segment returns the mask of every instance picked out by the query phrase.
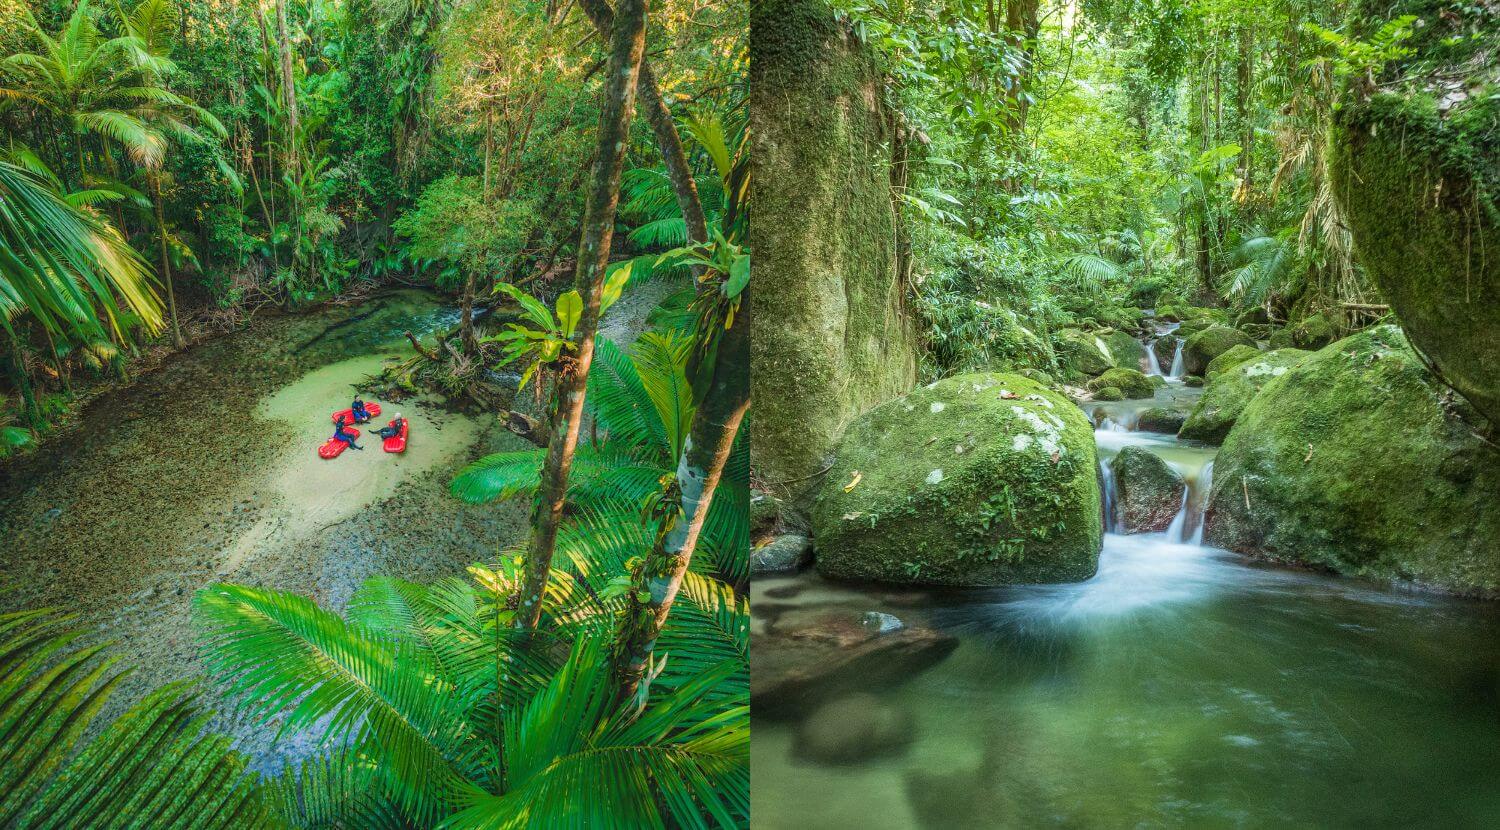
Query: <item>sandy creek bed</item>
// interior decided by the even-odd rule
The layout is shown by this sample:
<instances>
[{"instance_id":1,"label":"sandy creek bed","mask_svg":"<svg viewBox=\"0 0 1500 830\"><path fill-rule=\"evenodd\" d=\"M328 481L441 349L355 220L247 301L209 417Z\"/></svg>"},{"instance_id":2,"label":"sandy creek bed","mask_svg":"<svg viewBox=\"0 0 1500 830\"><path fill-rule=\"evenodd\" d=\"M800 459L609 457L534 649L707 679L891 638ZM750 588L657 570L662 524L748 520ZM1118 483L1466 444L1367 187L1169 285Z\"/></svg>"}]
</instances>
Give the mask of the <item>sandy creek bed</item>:
<instances>
[{"instance_id":1,"label":"sandy creek bed","mask_svg":"<svg viewBox=\"0 0 1500 830\"><path fill-rule=\"evenodd\" d=\"M293 590L340 609L363 578L380 573L421 581L462 572L465 566L525 537L525 503L467 507L446 494L446 483L459 466L484 453L530 446L485 418L450 413L430 400L384 401L380 425L398 410L412 421L411 443L404 456L382 453L378 438L361 437L362 452L350 450L331 462L318 458L314 450L331 432L329 413L348 404L353 385L388 359L409 355L402 330L428 334L451 325L457 315L420 292L400 292L351 308L335 308L309 315L264 317L246 330L194 346L128 387L106 394L85 408L77 431L0 469L1 609L54 606L78 613L80 622L97 628L135 668L110 706L115 713L153 687L200 672L189 606L195 590L221 580ZM270 730L234 724L226 715L215 726L233 731L267 771L306 747L289 743L270 749ZM629 340L663 289L644 285L646 289L611 311L609 322L617 339Z\"/></svg>"}]
</instances>

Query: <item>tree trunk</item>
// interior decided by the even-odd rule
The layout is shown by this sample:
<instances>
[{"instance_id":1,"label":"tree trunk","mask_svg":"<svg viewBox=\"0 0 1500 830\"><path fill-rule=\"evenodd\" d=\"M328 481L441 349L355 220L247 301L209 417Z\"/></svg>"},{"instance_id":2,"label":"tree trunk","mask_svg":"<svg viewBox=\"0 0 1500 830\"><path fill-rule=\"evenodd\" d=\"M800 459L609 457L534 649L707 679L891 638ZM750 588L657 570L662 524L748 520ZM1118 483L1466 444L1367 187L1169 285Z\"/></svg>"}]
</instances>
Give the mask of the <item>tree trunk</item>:
<instances>
[{"instance_id":1,"label":"tree trunk","mask_svg":"<svg viewBox=\"0 0 1500 830\"><path fill-rule=\"evenodd\" d=\"M168 251L167 235L161 193L159 171L146 171L153 199L158 231L161 276L167 292L168 304L174 347L180 349L184 346L184 340L181 333L175 301L175 295Z\"/></svg>"},{"instance_id":2,"label":"tree trunk","mask_svg":"<svg viewBox=\"0 0 1500 830\"><path fill-rule=\"evenodd\" d=\"M569 356L554 385L550 410L550 437L534 505L531 534L516 627L534 630L540 619L542 602L565 505L569 473L577 443L600 313L603 280L609 258L621 176L644 47L645 0L622 0L611 37L592 177L581 234L574 284L585 301L576 334L576 352Z\"/></svg>"},{"instance_id":3,"label":"tree trunk","mask_svg":"<svg viewBox=\"0 0 1500 830\"><path fill-rule=\"evenodd\" d=\"M708 235L705 216L695 181L671 112L662 97L656 80L648 62L643 60L640 70L638 89L641 105L652 128L680 209L686 222L688 243L707 241ZM614 16L606 0L581 0L582 7L601 34L608 36L612 28Z\"/></svg>"},{"instance_id":4,"label":"tree trunk","mask_svg":"<svg viewBox=\"0 0 1500 830\"><path fill-rule=\"evenodd\" d=\"M634 699L648 670L654 646L666 622L694 552L737 433L750 404L749 365L750 319L749 291L744 292L734 325L724 332L719 343L711 383L703 401L695 413L676 474L678 503L658 529L655 545L634 576L620 638L616 662L621 701ZM649 598L643 601L638 598L643 592Z\"/></svg>"},{"instance_id":5,"label":"tree trunk","mask_svg":"<svg viewBox=\"0 0 1500 830\"><path fill-rule=\"evenodd\" d=\"M1253 74L1253 32L1249 24L1239 27L1238 38L1236 106L1243 137L1240 161L1241 191L1249 198L1253 185L1253 158L1254 126L1251 113Z\"/></svg>"},{"instance_id":6,"label":"tree trunk","mask_svg":"<svg viewBox=\"0 0 1500 830\"><path fill-rule=\"evenodd\" d=\"M299 166L297 142L297 134L299 126L299 116L292 61L290 41L285 4L285 0L277 0L276 7L279 57L283 91L287 112L285 161L287 175L295 182L299 177Z\"/></svg>"},{"instance_id":7,"label":"tree trunk","mask_svg":"<svg viewBox=\"0 0 1500 830\"><path fill-rule=\"evenodd\" d=\"M471 271L466 275L461 297L461 310L460 333L461 343L466 354L476 356L479 352L478 342L475 333L473 321L473 310L476 286L474 273Z\"/></svg>"}]
</instances>

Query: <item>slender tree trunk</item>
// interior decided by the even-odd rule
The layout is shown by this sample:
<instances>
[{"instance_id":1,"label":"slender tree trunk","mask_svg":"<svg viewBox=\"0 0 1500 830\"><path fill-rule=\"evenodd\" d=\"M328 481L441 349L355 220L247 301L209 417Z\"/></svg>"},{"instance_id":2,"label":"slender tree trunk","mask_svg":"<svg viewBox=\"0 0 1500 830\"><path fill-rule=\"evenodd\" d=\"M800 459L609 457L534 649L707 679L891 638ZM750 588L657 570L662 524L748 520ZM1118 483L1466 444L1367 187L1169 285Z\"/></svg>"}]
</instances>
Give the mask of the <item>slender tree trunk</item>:
<instances>
[{"instance_id":1,"label":"slender tree trunk","mask_svg":"<svg viewBox=\"0 0 1500 830\"><path fill-rule=\"evenodd\" d=\"M45 425L30 377L26 370L21 342L12 326L6 324L4 328L9 342L13 380L22 397L24 418L29 428L40 431Z\"/></svg>"},{"instance_id":2,"label":"slender tree trunk","mask_svg":"<svg viewBox=\"0 0 1500 830\"><path fill-rule=\"evenodd\" d=\"M486 106L485 117L483 176L483 193L487 199L491 191L491 170L493 143L493 110Z\"/></svg>"},{"instance_id":3,"label":"slender tree trunk","mask_svg":"<svg viewBox=\"0 0 1500 830\"><path fill-rule=\"evenodd\" d=\"M299 116L294 78L288 22L285 7L285 0L277 0L276 7L279 58L284 99L287 108L286 143L285 151L287 175L294 181L299 178L299 167L297 141L297 134L299 126Z\"/></svg>"},{"instance_id":4,"label":"slender tree trunk","mask_svg":"<svg viewBox=\"0 0 1500 830\"><path fill-rule=\"evenodd\" d=\"M150 184L158 228L158 235L160 254L160 269L163 282L166 288L174 347L181 349L185 343L180 328L175 300L175 295L168 251L167 235L161 194L159 172L152 170L147 172L148 180Z\"/></svg>"},{"instance_id":5,"label":"slender tree trunk","mask_svg":"<svg viewBox=\"0 0 1500 830\"><path fill-rule=\"evenodd\" d=\"M553 386L548 450L541 473L532 519L532 529L516 627L534 630L540 619L542 602L565 505L569 473L578 439L585 397L587 377L591 365L599 319L603 281L609 257L623 163L635 103L637 83L644 48L645 0L623 0L611 35L595 159L577 259L574 285L585 300L576 335L576 347Z\"/></svg>"},{"instance_id":6,"label":"slender tree trunk","mask_svg":"<svg viewBox=\"0 0 1500 830\"><path fill-rule=\"evenodd\" d=\"M678 502L659 528L656 543L633 578L616 661L620 700L634 699L649 668L652 652L680 589L737 434L750 403L749 369L749 291L744 294L733 326L722 334L708 392L694 415L676 475Z\"/></svg>"},{"instance_id":7,"label":"slender tree trunk","mask_svg":"<svg viewBox=\"0 0 1500 830\"><path fill-rule=\"evenodd\" d=\"M1236 104L1243 137L1240 161L1240 176L1244 193L1248 198L1253 186L1253 158L1254 126L1251 112L1254 56L1252 28L1248 24L1240 27L1238 35L1237 78L1237 91Z\"/></svg>"},{"instance_id":8,"label":"slender tree trunk","mask_svg":"<svg viewBox=\"0 0 1500 830\"><path fill-rule=\"evenodd\" d=\"M648 62L643 61L640 69L639 92L641 105L652 128L680 209L686 222L689 243L706 241L708 237L706 220L698 190L670 109L662 98L657 81ZM581 6L599 31L607 37L612 28L614 15L606 0L581 0Z\"/></svg>"},{"instance_id":9,"label":"slender tree trunk","mask_svg":"<svg viewBox=\"0 0 1500 830\"><path fill-rule=\"evenodd\" d=\"M479 349L473 322L473 311L476 288L476 282L474 274L471 270L466 275L461 298L461 310L460 333L461 343L466 354L475 355L479 354Z\"/></svg>"},{"instance_id":10,"label":"slender tree trunk","mask_svg":"<svg viewBox=\"0 0 1500 830\"><path fill-rule=\"evenodd\" d=\"M277 0L276 5L281 77L287 110L285 175L294 183L300 183L300 166L298 142L299 115L285 0ZM295 267L301 239L302 208L295 189L289 192L291 199L291 217L293 225L292 266ZM288 305L294 295L288 291Z\"/></svg>"}]
</instances>

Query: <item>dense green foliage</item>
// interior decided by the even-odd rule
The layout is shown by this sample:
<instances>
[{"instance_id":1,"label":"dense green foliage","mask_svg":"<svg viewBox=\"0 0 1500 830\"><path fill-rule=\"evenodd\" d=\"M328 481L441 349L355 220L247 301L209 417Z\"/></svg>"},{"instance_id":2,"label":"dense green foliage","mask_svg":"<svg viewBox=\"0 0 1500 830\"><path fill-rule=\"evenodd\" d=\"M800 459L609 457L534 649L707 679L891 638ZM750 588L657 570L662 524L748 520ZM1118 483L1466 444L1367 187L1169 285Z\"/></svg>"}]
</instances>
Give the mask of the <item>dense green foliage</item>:
<instances>
[{"instance_id":1,"label":"dense green foliage","mask_svg":"<svg viewBox=\"0 0 1500 830\"><path fill-rule=\"evenodd\" d=\"M913 231L917 299L929 343L925 372L938 375L996 365L1071 373L1059 330L1138 326L1138 309L1176 305L1227 306L1232 323L1287 325L1320 312L1341 332L1367 325L1385 314L1379 293L1361 265L1329 169L1331 129L1345 89L1407 57L1442 8L1402 17L1350 3L1097 0L1079 5L1034 3L840 2L833 3L884 61L889 101L924 139L898 195ZM1482 51L1485 13L1446 11L1442 25L1450 50Z\"/></svg>"}]
</instances>

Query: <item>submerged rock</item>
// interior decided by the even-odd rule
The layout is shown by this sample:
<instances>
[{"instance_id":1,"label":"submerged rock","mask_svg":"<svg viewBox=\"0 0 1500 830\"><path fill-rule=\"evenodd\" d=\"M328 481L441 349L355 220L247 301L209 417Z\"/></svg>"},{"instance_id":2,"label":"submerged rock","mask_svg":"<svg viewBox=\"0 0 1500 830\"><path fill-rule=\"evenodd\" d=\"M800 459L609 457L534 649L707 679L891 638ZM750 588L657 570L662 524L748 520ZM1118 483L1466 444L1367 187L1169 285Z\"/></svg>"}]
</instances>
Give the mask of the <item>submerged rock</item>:
<instances>
[{"instance_id":1,"label":"submerged rock","mask_svg":"<svg viewBox=\"0 0 1500 830\"><path fill-rule=\"evenodd\" d=\"M1240 345L1255 348L1255 341L1244 333L1235 329L1216 324L1208 327L1188 337L1183 348L1184 373L1190 375L1203 375L1213 359L1227 352L1236 345Z\"/></svg>"},{"instance_id":2,"label":"submerged rock","mask_svg":"<svg viewBox=\"0 0 1500 830\"><path fill-rule=\"evenodd\" d=\"M1262 387L1306 358L1311 352L1294 349L1280 349L1241 363L1215 376L1211 376L1203 394L1179 431L1179 437L1213 443L1221 443L1246 407Z\"/></svg>"},{"instance_id":3,"label":"submerged rock","mask_svg":"<svg viewBox=\"0 0 1500 830\"><path fill-rule=\"evenodd\" d=\"M813 511L817 569L830 577L910 584L970 586L1082 580L1095 572L1102 537L1093 433L1087 417L1066 398L1018 375L980 373L955 376L919 389L866 413L849 426Z\"/></svg>"},{"instance_id":4,"label":"submerged rock","mask_svg":"<svg viewBox=\"0 0 1500 830\"><path fill-rule=\"evenodd\" d=\"M800 534L786 533L775 537L769 542L752 550L750 567L752 575L791 573L800 570L810 562L812 557L812 540Z\"/></svg>"},{"instance_id":5,"label":"submerged rock","mask_svg":"<svg viewBox=\"0 0 1500 830\"><path fill-rule=\"evenodd\" d=\"M1103 389L1111 387L1119 389L1126 398L1136 399L1153 397L1157 386L1146 376L1136 369L1117 367L1106 371L1086 384L1086 388L1095 393Z\"/></svg>"},{"instance_id":6,"label":"submerged rock","mask_svg":"<svg viewBox=\"0 0 1500 830\"><path fill-rule=\"evenodd\" d=\"M1207 514L1207 541L1236 551L1378 579L1409 580L1459 593L1492 594L1500 590L1500 451L1474 434L1473 414L1458 396L1435 380L1395 326L1382 326L1345 338L1313 354L1267 384L1245 408L1217 456Z\"/></svg>"},{"instance_id":7,"label":"submerged rock","mask_svg":"<svg viewBox=\"0 0 1500 830\"><path fill-rule=\"evenodd\" d=\"M1182 476L1154 454L1140 447L1126 446L1110 461L1119 495L1117 506L1122 528L1126 533L1158 532L1167 529L1181 507L1186 486Z\"/></svg>"},{"instance_id":8,"label":"submerged rock","mask_svg":"<svg viewBox=\"0 0 1500 830\"><path fill-rule=\"evenodd\" d=\"M823 703L856 692L865 692L900 685L948 656L959 642L951 635L899 620L896 626L869 623L868 615L847 609L837 608L773 624L755 640L756 662L751 681L752 705L757 716L783 718L808 711Z\"/></svg>"},{"instance_id":9,"label":"submerged rock","mask_svg":"<svg viewBox=\"0 0 1500 830\"><path fill-rule=\"evenodd\" d=\"M1177 434L1188 416L1182 411L1165 407L1148 407L1139 414L1136 426L1137 430L1142 431L1166 434Z\"/></svg>"},{"instance_id":10,"label":"submerged rock","mask_svg":"<svg viewBox=\"0 0 1500 830\"><path fill-rule=\"evenodd\" d=\"M814 710L802 723L796 732L794 751L799 757L826 764L855 764L898 754L910 745L914 737L914 719L909 711L868 693L854 693L826 703Z\"/></svg>"}]
</instances>

